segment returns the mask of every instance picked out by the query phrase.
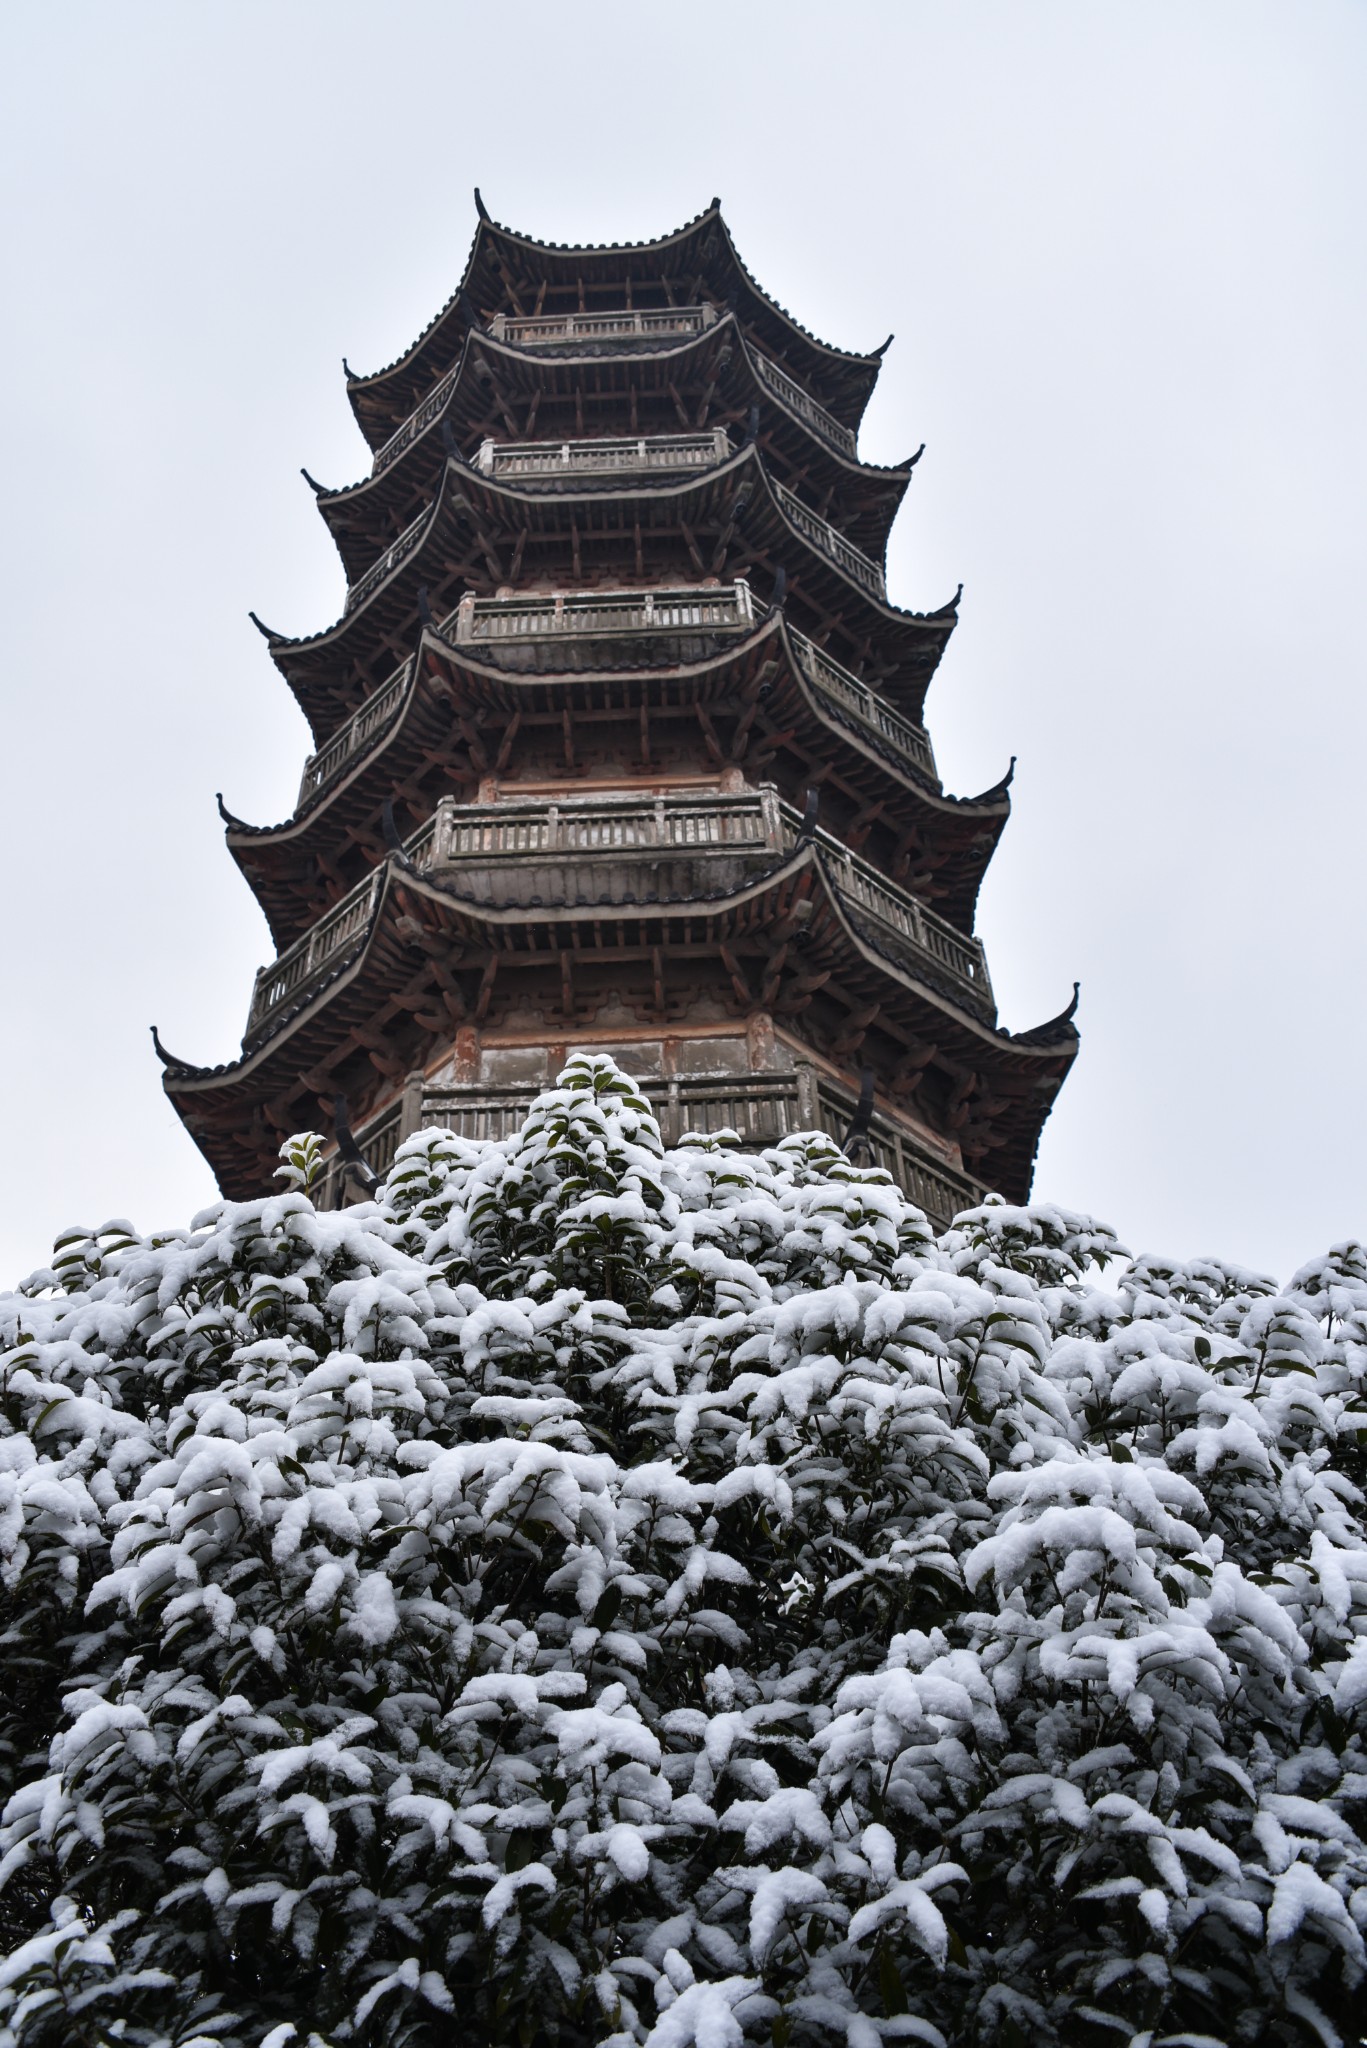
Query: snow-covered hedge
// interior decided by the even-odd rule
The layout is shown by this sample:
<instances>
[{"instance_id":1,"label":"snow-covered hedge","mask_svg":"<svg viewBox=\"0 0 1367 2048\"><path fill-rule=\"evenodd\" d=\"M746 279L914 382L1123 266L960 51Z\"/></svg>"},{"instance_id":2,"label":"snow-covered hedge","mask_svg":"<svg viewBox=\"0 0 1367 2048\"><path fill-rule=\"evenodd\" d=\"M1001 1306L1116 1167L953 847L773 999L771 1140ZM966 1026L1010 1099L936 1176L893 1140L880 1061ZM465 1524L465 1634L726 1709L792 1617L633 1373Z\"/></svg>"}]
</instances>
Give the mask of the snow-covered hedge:
<instances>
[{"instance_id":1,"label":"snow-covered hedge","mask_svg":"<svg viewBox=\"0 0 1367 2048\"><path fill-rule=\"evenodd\" d=\"M1367 1557L1363 1523L1367 1254L1343 1244L1286 1287L1214 1262L1131 1261L1104 1227L1049 1208L982 1207L938 1240L881 1173L853 1169L824 1137L798 1137L757 1158L715 1138L665 1152L648 1106L607 1059L579 1059L507 1143L474 1144L431 1130L405 1144L378 1201L337 1214L312 1208L317 1140L292 1141L279 1196L211 1209L188 1230L143 1239L122 1225L63 1238L49 1270L0 1301L1 1776L0 2042L30 2044L588 2044L733 2045L1359 2042L1367 1900Z\"/></svg>"}]
</instances>

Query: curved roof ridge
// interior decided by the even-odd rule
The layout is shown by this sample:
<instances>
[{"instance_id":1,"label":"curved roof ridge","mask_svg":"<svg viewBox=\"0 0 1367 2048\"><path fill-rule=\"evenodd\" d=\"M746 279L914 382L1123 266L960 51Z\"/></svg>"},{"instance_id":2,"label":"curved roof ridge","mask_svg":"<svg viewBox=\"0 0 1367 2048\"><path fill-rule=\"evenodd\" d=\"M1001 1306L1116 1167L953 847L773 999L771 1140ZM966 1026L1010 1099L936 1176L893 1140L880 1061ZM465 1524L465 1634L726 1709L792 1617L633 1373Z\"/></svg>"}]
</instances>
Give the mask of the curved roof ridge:
<instances>
[{"instance_id":1,"label":"curved roof ridge","mask_svg":"<svg viewBox=\"0 0 1367 2048\"><path fill-rule=\"evenodd\" d=\"M808 342L828 353L862 366L880 361L889 343L874 351L851 351L827 342L804 325L760 285L739 255L734 237L722 214L720 200L714 197L708 206L681 227L664 236L644 241L594 244L557 243L542 241L512 228L482 212L480 225L528 248L556 254L602 254L657 250L693 231L710 216L714 215L738 270L755 294Z\"/></svg>"},{"instance_id":2,"label":"curved roof ridge","mask_svg":"<svg viewBox=\"0 0 1367 2048\"><path fill-rule=\"evenodd\" d=\"M358 750L351 770L320 786L288 816L271 824L252 824L223 810L228 847L287 837L307 828L332 803L355 773L365 768L392 738L420 691L425 672L420 661L412 659L412 672L391 713L376 727L374 749ZM811 688L806 669L792 644L792 629L781 607L757 618L753 630L706 657L670 665L669 674L677 679L705 676L755 651L769 636L781 639L790 671L804 694ZM445 660L485 681L514 691L546 683L548 675L507 670L480 658L470 644L452 640L434 627L422 628L417 654L428 644ZM979 796L957 796L945 791L932 778L912 773L911 778L923 802L957 812L981 810L992 816L1004 816L1010 810L1003 783ZM617 680L635 680L659 673L651 665L634 668L574 671L574 680L590 681L608 675Z\"/></svg>"},{"instance_id":3,"label":"curved roof ridge","mask_svg":"<svg viewBox=\"0 0 1367 2048\"><path fill-rule=\"evenodd\" d=\"M474 190L481 225L531 248L561 254L608 254L661 249L696 229L710 215L715 214L721 223L720 200L714 196L707 206L678 227L660 236L641 241L582 243L545 241L526 234L494 219L483 206L478 189Z\"/></svg>"},{"instance_id":4,"label":"curved roof ridge","mask_svg":"<svg viewBox=\"0 0 1367 2048\"><path fill-rule=\"evenodd\" d=\"M894 622L933 623L956 619L962 583L949 603L928 611L914 611L893 603L884 590L882 597L850 578L837 559L828 555L791 520L777 497L767 466L753 443L742 445L728 460L707 471L678 480L642 484L636 480L613 487L612 494L615 498L680 496L711 483L753 461L777 516L783 521L797 540L814 552L819 560L829 561L873 605ZM551 498L547 494L522 490L504 480L487 475L462 457L447 457L443 478L431 505L411 523L415 528L421 520L428 531L416 537L406 561L419 554L444 507L452 472L458 470L485 491L515 503L567 503L578 497L602 498L604 491L562 492ZM358 605L343 610L328 626L303 636L285 636L258 624L274 655L286 649L300 650L323 645L352 619L361 617L372 596L389 581L386 574ZM405 564L397 561L391 573L397 573Z\"/></svg>"},{"instance_id":5,"label":"curved roof ridge","mask_svg":"<svg viewBox=\"0 0 1367 2048\"><path fill-rule=\"evenodd\" d=\"M397 452L386 467L338 487L317 486L304 470L319 500L337 501L348 498L374 484L407 457L428 436L447 412L464 376L472 342L477 342L481 349L511 357L516 361L525 360L532 351L481 329L468 329L455 362L444 377L451 384L438 413ZM871 461L858 451L849 455L794 409L784 408L790 418L811 435L825 455L855 471L893 479L905 479L907 488L925 448L924 442L912 457L886 464ZM734 313L727 311L709 334L686 336L674 346L652 351L652 357L681 354L705 346L728 321L740 328ZM431 400L432 393L417 401L395 430L397 436L417 411ZM756 381L767 394L783 407L783 399L760 379ZM559 363L581 360L567 353L552 358ZM574 436L578 440L621 438L617 436ZM749 360L749 345L741 333L742 346ZM388 443L371 452L377 458Z\"/></svg>"},{"instance_id":6,"label":"curved roof ridge","mask_svg":"<svg viewBox=\"0 0 1367 2048\"><path fill-rule=\"evenodd\" d=\"M830 354L860 365L879 365L893 337L889 336L880 347L872 351L855 351L840 348L825 341L802 323L760 285L741 257L729 227L719 212L718 222L738 269L755 294L804 339Z\"/></svg>"},{"instance_id":7,"label":"curved roof ridge","mask_svg":"<svg viewBox=\"0 0 1367 2048\"><path fill-rule=\"evenodd\" d=\"M1044 1023L1031 1029L1010 1035L1012 1044L1034 1048L1046 1048L1052 1045L1078 1041L1079 1035L1073 1021L1080 1002L1080 983L1074 981L1072 999L1061 1012Z\"/></svg>"},{"instance_id":8,"label":"curved roof ridge","mask_svg":"<svg viewBox=\"0 0 1367 2048\"><path fill-rule=\"evenodd\" d=\"M929 961L924 970L882 949L849 913L843 891L827 869L820 847L811 841L786 850L766 868L730 888L688 899L693 903L736 908L811 867L846 932L858 948L873 956L921 995L952 1011L956 1023L1007 1052L1026 1050L1048 1054L1051 1046L1034 1033L1010 1034L991 1015L961 1001L958 990L940 982ZM189 1078L208 1078L243 1071L268 1052L286 1024L310 1008L346 973L359 965L375 941L395 879L450 904L484 928L517 928L543 913L524 905L493 905L470 896L428 872L401 868L392 854L377 870L382 876L369 917L329 970L302 986L268 1032L246 1033L238 1056L210 1066L197 1066L170 1055L167 1067ZM670 911L677 905L646 905L625 901L605 907L632 915L646 908ZM594 905L576 906L591 913Z\"/></svg>"},{"instance_id":9,"label":"curved roof ridge","mask_svg":"<svg viewBox=\"0 0 1367 2048\"><path fill-rule=\"evenodd\" d=\"M713 214L737 269L750 290L803 340L828 355L862 367L880 365L892 336L874 351L849 350L824 341L763 288L742 259L717 197L695 216L664 235L639 241L582 243L544 241L495 220L486 210L476 188L478 222L459 284L412 343L387 364L360 377L348 372L348 389L351 394L382 381L412 359L459 302L468 285L482 239L487 235L502 237L525 248L551 254L580 254L598 256L629 251L650 252L661 250L696 230Z\"/></svg>"},{"instance_id":10,"label":"curved roof ridge","mask_svg":"<svg viewBox=\"0 0 1367 2048\"><path fill-rule=\"evenodd\" d=\"M411 359L459 302L468 285L481 239L487 229L533 248L560 253L580 251L599 254L625 249L660 249L696 228L713 211L719 212L719 202L715 197L707 208L664 236L642 243L564 244L538 241L492 219L485 208L476 186L477 225L459 282L441 307L411 344L386 365L359 377L349 376L349 390L380 382Z\"/></svg>"}]
</instances>

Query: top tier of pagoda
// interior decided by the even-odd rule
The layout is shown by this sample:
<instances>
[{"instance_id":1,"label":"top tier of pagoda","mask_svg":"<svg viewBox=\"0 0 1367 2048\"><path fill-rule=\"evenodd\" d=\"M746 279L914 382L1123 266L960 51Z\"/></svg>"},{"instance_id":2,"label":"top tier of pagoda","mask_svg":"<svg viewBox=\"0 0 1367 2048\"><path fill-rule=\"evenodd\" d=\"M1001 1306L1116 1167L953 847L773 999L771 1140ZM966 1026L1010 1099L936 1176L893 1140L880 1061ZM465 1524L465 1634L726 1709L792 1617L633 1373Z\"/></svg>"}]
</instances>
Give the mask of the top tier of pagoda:
<instances>
[{"instance_id":1,"label":"top tier of pagoda","mask_svg":"<svg viewBox=\"0 0 1367 2048\"><path fill-rule=\"evenodd\" d=\"M914 613L887 598L885 542L917 457L888 469L861 463L854 438L883 354L851 355L812 337L752 282L714 205L682 231L647 245L562 249L480 220L461 288L400 361L347 387L374 458L370 476L344 489L313 488L350 580L341 618L303 639L262 630L316 737L293 816L274 827L249 827L225 812L229 845L261 904L280 954L258 979L241 1058L214 1070L167 1059L166 1087L230 1193L259 1187L282 1134L348 1100L365 1154L382 1167L397 1139L426 1119L499 1129L571 1046L600 1043L635 1065L669 1127L733 1127L755 1144L816 1121L872 1150L937 1214L993 1185L1024 1195L1043 1118L1077 1048L1070 1013L1032 1034L1001 1032L973 919L978 886L1008 813L1008 780L971 800L944 794L921 718L926 687L953 628L957 601Z\"/></svg>"},{"instance_id":2,"label":"top tier of pagoda","mask_svg":"<svg viewBox=\"0 0 1367 2048\"><path fill-rule=\"evenodd\" d=\"M864 356L828 346L801 326L757 285L739 258L716 199L689 225L657 241L641 244L562 246L535 241L492 222L476 191L479 224L461 285L429 327L394 364L361 378L348 375L348 394L359 425L372 449L379 451L458 361L468 336L491 331L503 338L576 350L585 343L609 352L632 320L642 338L671 340L732 311L769 365L788 372L823 407L849 455L888 344Z\"/></svg>"}]
</instances>

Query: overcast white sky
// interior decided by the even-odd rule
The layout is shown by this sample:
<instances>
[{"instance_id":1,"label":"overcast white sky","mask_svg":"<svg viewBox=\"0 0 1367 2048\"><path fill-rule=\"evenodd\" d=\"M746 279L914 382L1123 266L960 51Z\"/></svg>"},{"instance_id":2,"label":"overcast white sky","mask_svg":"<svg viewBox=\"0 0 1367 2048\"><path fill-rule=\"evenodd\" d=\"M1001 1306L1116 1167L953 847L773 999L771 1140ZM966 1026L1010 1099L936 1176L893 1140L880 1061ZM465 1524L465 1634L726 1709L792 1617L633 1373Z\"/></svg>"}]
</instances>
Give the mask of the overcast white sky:
<instances>
[{"instance_id":1,"label":"overcast white sky","mask_svg":"<svg viewBox=\"0 0 1367 2048\"><path fill-rule=\"evenodd\" d=\"M966 584L960 625L930 696L929 720L948 788L976 792L1019 754L1015 813L985 890L982 919L1004 1024L1022 1029L1055 1013L1081 978L1083 1051L1044 1138L1036 1193L1103 1214L1134 1247L1230 1256L1283 1274L1331 1240L1367 1231L1362 1033L1367 964L1363 879L1367 11L1326 0L942 0L484 6L434 0L199 0L10 7L0 28L5 316L3 859L5 966L0 1004L0 1279L27 1272L70 1221L183 1222L213 1185L163 1096L146 1026L195 1062L234 1055L266 929L223 846L212 793L258 823L291 811L307 732L245 613L297 634L336 616L344 582L298 465L336 485L369 466L345 401L339 357L366 371L399 355L452 289L468 253L476 182L495 217L547 239L612 240L664 233L719 195L744 257L766 287L824 339L864 350L896 330L862 445L879 462L928 444L890 553L895 601L924 609Z\"/></svg>"}]
</instances>

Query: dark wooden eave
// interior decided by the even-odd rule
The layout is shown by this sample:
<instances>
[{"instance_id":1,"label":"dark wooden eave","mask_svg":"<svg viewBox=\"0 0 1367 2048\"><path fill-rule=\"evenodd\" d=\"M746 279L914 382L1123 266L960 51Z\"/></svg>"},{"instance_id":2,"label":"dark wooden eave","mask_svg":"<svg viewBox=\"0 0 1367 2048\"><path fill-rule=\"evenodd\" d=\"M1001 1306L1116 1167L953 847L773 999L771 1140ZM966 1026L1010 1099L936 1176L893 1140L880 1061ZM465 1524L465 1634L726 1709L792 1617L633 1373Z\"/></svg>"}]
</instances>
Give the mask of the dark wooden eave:
<instances>
[{"instance_id":1,"label":"dark wooden eave","mask_svg":"<svg viewBox=\"0 0 1367 2048\"><path fill-rule=\"evenodd\" d=\"M532 312L542 284L600 290L628 271L642 283L669 276L692 301L705 300L722 310L733 300L738 317L768 352L846 426L857 428L881 368L882 350L864 354L833 348L808 332L762 290L742 262L716 202L683 228L653 241L636 244L571 246L542 243L483 217L478 224L462 280L444 308L404 354L382 370L348 380L348 396L367 443L377 449L456 360L473 317L482 322L498 311Z\"/></svg>"},{"instance_id":2,"label":"dark wooden eave","mask_svg":"<svg viewBox=\"0 0 1367 2048\"><path fill-rule=\"evenodd\" d=\"M573 399L577 380L587 377L624 408L631 388L647 393L668 415L651 433L727 425L737 443L746 436L752 407L758 415L758 444L782 480L810 499L863 551L882 561L892 523L912 477L911 462L894 468L865 464L843 453L763 384L732 315L703 334L646 355L548 356L513 346L477 331L467 335L439 409L382 470L348 487L317 492L317 504L352 579L362 572L435 494L447 455L447 438L472 462L484 436L516 440L548 437L544 423L557 398ZM700 388L709 395L701 409L684 404ZM601 431L595 418L587 432Z\"/></svg>"},{"instance_id":3,"label":"dark wooden eave","mask_svg":"<svg viewBox=\"0 0 1367 2048\"><path fill-rule=\"evenodd\" d=\"M635 727L643 704L658 733L662 715L698 719L700 751L716 747L719 771L726 741L743 732L742 751L779 754L783 793L800 809L808 787L826 787L822 819L839 834L835 814L854 821L877 818L891 873L926 874L912 890L971 936L978 891L1011 809L1006 782L977 799L946 796L932 775L911 772L903 754L813 689L782 614L775 613L742 641L734 641L706 660L660 667L517 675L479 658L479 650L424 632L410 682L392 718L344 772L287 820L267 828L229 822L225 841L263 911L278 950L287 948L383 855L382 806L390 798L412 824L430 814L436 794L472 790L538 721L558 733L567 712L583 753L608 717ZM624 707L612 715L600 708L609 695ZM773 755L759 773L774 775Z\"/></svg>"},{"instance_id":4,"label":"dark wooden eave","mask_svg":"<svg viewBox=\"0 0 1367 2048\"><path fill-rule=\"evenodd\" d=\"M165 1055L164 1088L230 1197L249 1198L268 1186L275 1144L290 1130L312 1121L333 1092L348 1093L358 1119L405 1068L421 1067L450 1040L450 1006L477 1015L479 992L530 974L553 986L577 931L587 942L578 959L608 961L618 974L656 954L684 973L715 970L724 950L754 991L767 983L776 1015L794 1000L817 1035L851 1013L875 1016L861 1054L894 1102L900 1070L928 1057L957 1080L958 1130L971 1132L975 1101L983 1106L972 1171L1013 1200L1025 1200L1042 1123L1079 1047L1071 1009L1045 1027L1014 1036L972 1014L952 987L940 986L919 961L895 957L883 933L840 894L819 847L809 844L729 896L675 903L580 905L565 909L489 909L391 860L369 924L321 982L306 985L295 1004L232 1063L200 1070ZM800 899L812 905L799 936L794 911Z\"/></svg>"},{"instance_id":5,"label":"dark wooden eave","mask_svg":"<svg viewBox=\"0 0 1367 2048\"><path fill-rule=\"evenodd\" d=\"M917 721L922 717L925 694L957 618L957 599L927 614L904 611L879 598L791 520L779 501L758 449L750 445L724 464L681 481L634 480L610 489L537 493L491 479L450 457L427 523L401 561L356 607L318 634L297 639L269 634L271 652L319 741L336 729L409 653L420 625L422 590L436 618L450 612L467 590L485 596L504 584L566 589L701 585L707 577L751 576L761 600L785 577L787 605L795 624ZM562 573L567 553L593 559Z\"/></svg>"}]
</instances>

